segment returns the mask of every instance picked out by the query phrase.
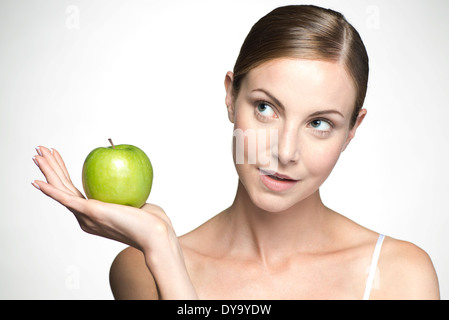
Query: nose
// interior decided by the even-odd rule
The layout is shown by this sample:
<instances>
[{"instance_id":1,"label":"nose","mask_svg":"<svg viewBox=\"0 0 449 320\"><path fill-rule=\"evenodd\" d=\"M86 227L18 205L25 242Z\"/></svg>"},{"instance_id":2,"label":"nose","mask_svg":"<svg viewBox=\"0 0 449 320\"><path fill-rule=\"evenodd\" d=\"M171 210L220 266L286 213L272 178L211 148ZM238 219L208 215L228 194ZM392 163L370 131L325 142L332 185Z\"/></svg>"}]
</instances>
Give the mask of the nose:
<instances>
[{"instance_id":1,"label":"nose","mask_svg":"<svg viewBox=\"0 0 449 320\"><path fill-rule=\"evenodd\" d=\"M282 130L279 130L278 142L277 147L273 152L277 156L278 160L281 164L286 165L296 163L299 161L300 155L299 136L298 129L291 127L286 127Z\"/></svg>"}]
</instances>

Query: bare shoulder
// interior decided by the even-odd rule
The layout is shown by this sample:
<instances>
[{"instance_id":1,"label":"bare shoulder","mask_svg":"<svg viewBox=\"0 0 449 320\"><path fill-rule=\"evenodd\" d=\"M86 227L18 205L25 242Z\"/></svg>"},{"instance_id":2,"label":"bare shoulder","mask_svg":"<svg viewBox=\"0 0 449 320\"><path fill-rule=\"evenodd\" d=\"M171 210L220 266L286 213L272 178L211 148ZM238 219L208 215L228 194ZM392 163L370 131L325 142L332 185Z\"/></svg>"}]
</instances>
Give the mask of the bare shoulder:
<instances>
[{"instance_id":1,"label":"bare shoulder","mask_svg":"<svg viewBox=\"0 0 449 320\"><path fill-rule=\"evenodd\" d=\"M403 241L388 237L386 237L382 249L379 260L378 267L379 285L377 290L373 290L372 298L385 299L439 299L439 288L437 276L432 262L428 254L423 250L417 246L409 242Z\"/></svg>"},{"instance_id":2,"label":"bare shoulder","mask_svg":"<svg viewBox=\"0 0 449 320\"><path fill-rule=\"evenodd\" d=\"M132 247L128 247L119 253L112 263L110 270L110 286L115 299L122 300L158 300L158 295L157 288L153 277L145 262L144 256L142 252Z\"/></svg>"}]
</instances>

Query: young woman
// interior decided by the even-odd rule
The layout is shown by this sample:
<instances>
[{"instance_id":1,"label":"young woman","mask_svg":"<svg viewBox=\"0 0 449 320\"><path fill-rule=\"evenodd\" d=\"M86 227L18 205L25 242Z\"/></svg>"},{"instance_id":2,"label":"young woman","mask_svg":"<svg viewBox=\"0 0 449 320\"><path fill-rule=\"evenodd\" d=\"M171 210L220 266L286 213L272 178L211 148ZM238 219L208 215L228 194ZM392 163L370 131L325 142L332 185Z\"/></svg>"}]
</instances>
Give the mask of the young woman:
<instances>
[{"instance_id":1,"label":"young woman","mask_svg":"<svg viewBox=\"0 0 449 320\"><path fill-rule=\"evenodd\" d=\"M119 254L111 266L110 281L114 297L118 299L419 299L439 299L438 281L431 261L425 252L412 244L378 234L359 225L326 207L321 200L319 189L331 172L339 157L354 137L367 112L363 107L368 82L368 55L357 31L337 12L313 6L288 6L275 9L256 23L244 41L233 72L228 72L225 77L226 103L229 120L234 124L234 160L239 179L235 199L232 205L193 231L178 239L165 212L158 206L147 204L140 209L85 199L72 183L62 158L56 150L38 146L34 159L48 182L34 181L33 185L74 212L83 231L120 241L131 246Z\"/></svg>"}]
</instances>

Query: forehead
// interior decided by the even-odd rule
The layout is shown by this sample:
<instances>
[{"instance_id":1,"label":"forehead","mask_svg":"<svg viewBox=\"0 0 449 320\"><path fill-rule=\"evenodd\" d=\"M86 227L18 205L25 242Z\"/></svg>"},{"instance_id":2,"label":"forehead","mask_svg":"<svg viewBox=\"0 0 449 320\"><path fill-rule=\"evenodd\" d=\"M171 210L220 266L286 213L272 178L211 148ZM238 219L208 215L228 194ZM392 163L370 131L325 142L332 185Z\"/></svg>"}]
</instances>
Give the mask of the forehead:
<instances>
[{"instance_id":1,"label":"forehead","mask_svg":"<svg viewBox=\"0 0 449 320\"><path fill-rule=\"evenodd\" d=\"M247 75L243 83L243 87L249 92L261 88L268 91L275 96L287 108L290 106L300 106L304 109L315 111L318 109L336 109L344 114L351 113L354 107L356 98L356 90L353 82L343 65L337 62L318 60L294 59L274 59L263 64L251 70Z\"/></svg>"}]
</instances>

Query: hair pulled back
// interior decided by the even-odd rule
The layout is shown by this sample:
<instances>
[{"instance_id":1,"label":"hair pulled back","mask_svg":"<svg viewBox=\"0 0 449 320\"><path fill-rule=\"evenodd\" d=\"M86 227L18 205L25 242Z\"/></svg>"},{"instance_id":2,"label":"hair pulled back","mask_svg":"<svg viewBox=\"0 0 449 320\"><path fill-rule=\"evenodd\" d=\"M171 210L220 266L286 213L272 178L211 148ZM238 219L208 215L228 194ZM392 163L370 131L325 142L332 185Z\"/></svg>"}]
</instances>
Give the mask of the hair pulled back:
<instances>
[{"instance_id":1,"label":"hair pulled back","mask_svg":"<svg viewBox=\"0 0 449 320\"><path fill-rule=\"evenodd\" d=\"M251 29L242 46L234 67L233 91L235 98L240 90L241 82L249 71L270 60L278 58L292 58L322 60L333 61L342 63L353 80L357 91L355 105L350 124L351 128L355 123L359 112L363 105L367 89L369 69L369 59L364 45L358 32L345 18L342 14L332 10L310 5L292 5L277 8L260 19Z\"/></svg>"}]
</instances>

